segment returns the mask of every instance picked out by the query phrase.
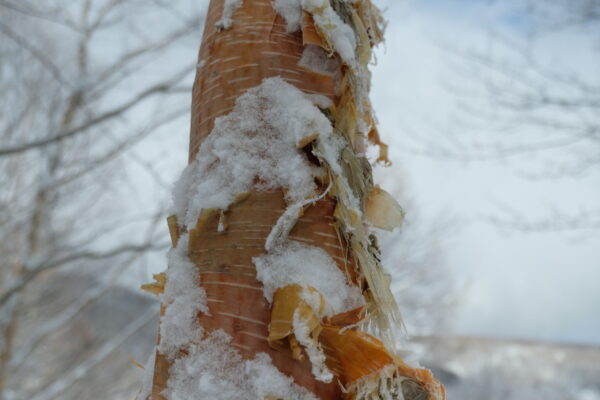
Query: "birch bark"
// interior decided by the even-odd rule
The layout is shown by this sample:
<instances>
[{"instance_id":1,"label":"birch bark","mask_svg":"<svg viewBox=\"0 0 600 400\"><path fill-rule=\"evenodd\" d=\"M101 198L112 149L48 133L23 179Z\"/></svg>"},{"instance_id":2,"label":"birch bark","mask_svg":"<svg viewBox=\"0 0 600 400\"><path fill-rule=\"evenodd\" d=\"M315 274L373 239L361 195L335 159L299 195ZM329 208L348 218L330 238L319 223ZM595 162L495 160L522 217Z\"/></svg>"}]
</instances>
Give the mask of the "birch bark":
<instances>
[{"instance_id":1,"label":"birch bark","mask_svg":"<svg viewBox=\"0 0 600 400\"><path fill-rule=\"evenodd\" d=\"M170 228L175 247L181 234L187 235L187 256L199 270L199 285L205 293L209 311L197 314L205 335L221 329L231 337L231 346L247 361L265 352L278 370L320 399L376 399L375 394L402 396L404 378L412 382L413 398L441 399L443 391L428 373L419 374L393 355L393 333L401 319L389 290L389 282L379 263L377 244L368 224L388 229L401 221L401 209L385 192L373 185L370 166L364 155L365 140L369 139L381 148L380 160L386 161L385 146L379 140L368 102L368 64L371 49L381 38L379 15L369 0L349 1L287 1L288 5L297 5L301 13L300 29L289 33L289 22L276 12L273 0L245 0L237 3L224 0L211 0L198 59L198 69L193 89L189 158L192 163L205 139L212 134L216 119L232 112L238 98L251 89L259 86L268 78L279 77L304 93L328 100L332 106L322 107L342 145L332 156L318 131L300 145L308 160L325 169L326 175L317 182L321 196L306 206L287 234L286 239L322 249L345 275L348 284L359 287L367 306L329 318L304 302L303 296L285 296L295 290L288 287L275 294L273 306L265 299L262 282L258 280L254 260L268 252L267 238L288 207L284 190L251 191L223 210L203 209L194 228L185 227L171 217ZM157 351L155 360L150 398L165 400L174 360ZM314 376L313 355L323 351L334 377L330 382ZM341 27L352 33L353 57L340 53L343 38L339 34ZM296 325L298 312L305 314L306 332L300 337ZM324 65L306 63L307 50ZM387 338L386 345L365 331ZM355 387L351 393L344 393L343 386ZM152 290L159 292L163 290L159 281ZM275 317L289 316L283 323ZM373 203L379 210L366 210ZM360 322L363 332L354 330Z\"/></svg>"}]
</instances>

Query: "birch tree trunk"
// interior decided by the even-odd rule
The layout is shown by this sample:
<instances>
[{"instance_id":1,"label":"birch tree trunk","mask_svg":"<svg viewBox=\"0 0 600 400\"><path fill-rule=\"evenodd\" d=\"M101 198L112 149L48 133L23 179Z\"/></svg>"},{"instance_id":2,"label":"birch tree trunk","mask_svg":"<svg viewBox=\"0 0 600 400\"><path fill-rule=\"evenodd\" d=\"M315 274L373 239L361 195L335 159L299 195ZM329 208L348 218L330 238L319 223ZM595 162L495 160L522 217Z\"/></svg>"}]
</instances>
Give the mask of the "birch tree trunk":
<instances>
[{"instance_id":1,"label":"birch tree trunk","mask_svg":"<svg viewBox=\"0 0 600 400\"><path fill-rule=\"evenodd\" d=\"M224 122L215 119L236 113L239 99L272 79L281 79L278 88L311 95L317 111L332 128L331 137L340 137L327 143L325 132L316 131L297 140L297 152L322 173L315 177L316 195L302 202L291 203L288 187L273 188L264 176L255 176L256 189L239 194L227 207L200 209L195 225L185 224L180 215L168 218L174 248L179 248L198 272L197 291L206 302L196 315L204 339L220 329L226 333L238 364L267 355L275 369L293 380L290 398L348 399L379 398L436 399L444 398L442 386L426 371L409 368L395 354L394 332L402 322L389 289L389 280L379 264L377 242L369 227L394 228L402 219L402 211L392 198L372 183L370 164L364 156L366 139L380 146L380 161L387 162L385 145L380 142L372 119L368 97L369 74L367 69L372 47L381 40L382 19L370 0L347 1L233 0L211 0L198 59L198 69L193 89L189 159L192 165L210 136L217 135ZM359 292L362 306L327 313L330 301L324 291L302 281L278 287L268 300L256 267L269 262L265 256L281 256L284 249L295 246L330 259L344 277L339 288ZM173 372L185 364L190 375L184 382L200 379L191 369L194 357L204 357L211 350L198 338L193 345L182 345L168 355L160 343L167 340L168 311L176 308L178 294L168 294L168 285L178 279L169 271L144 289L161 294L162 317L157 352L147 367L148 381L139 399L175 399ZM265 399L284 398L281 391L258 390ZM294 117L301 110L290 110L278 120ZM205 172L220 168L216 160ZM215 399L226 395L216 390ZM207 387L200 380L195 387ZM258 395L247 392L247 399Z\"/></svg>"}]
</instances>

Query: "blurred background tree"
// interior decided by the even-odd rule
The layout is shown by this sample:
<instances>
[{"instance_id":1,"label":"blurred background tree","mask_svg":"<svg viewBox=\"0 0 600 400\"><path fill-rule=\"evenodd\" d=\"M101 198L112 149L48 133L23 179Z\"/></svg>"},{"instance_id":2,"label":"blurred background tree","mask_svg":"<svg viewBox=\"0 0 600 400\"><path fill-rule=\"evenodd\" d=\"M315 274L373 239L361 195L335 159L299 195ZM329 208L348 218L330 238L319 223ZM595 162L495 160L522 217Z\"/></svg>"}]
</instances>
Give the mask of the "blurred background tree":
<instances>
[{"instance_id":1,"label":"blurred background tree","mask_svg":"<svg viewBox=\"0 0 600 400\"><path fill-rule=\"evenodd\" d=\"M179 54L189 54L202 27L202 15L194 2L170 2L126 0L44 1L3 1L0 5L0 84L2 95L0 102L0 249L2 256L0 265L0 398L35 398L35 392L59 394L56 389L44 388L49 383L39 376L37 385L22 379L19 370L43 339L60 328L107 291L124 272L140 263L140 256L166 249L168 241L161 228L168 199L159 164L145 153L142 144L187 116L194 64ZM49 278L58 271L64 274L95 275L97 283L49 316L39 316L38 322L25 331L19 327L19 320L32 312L26 307L37 294L31 290L37 281L47 280L60 287L60 280ZM63 290L74 290L73 282ZM15 388L28 387L24 394Z\"/></svg>"},{"instance_id":2,"label":"blurred background tree","mask_svg":"<svg viewBox=\"0 0 600 400\"><path fill-rule=\"evenodd\" d=\"M456 95L458 103L454 126L444 128L443 139L435 143L428 142L423 152L435 157L454 159L463 162L501 162L532 182L578 182L579 186L598 185L600 160L600 44L600 0L560 0L554 1L512 0L507 2L491 1L485 6L498 15L498 22L490 27L483 43L473 46L444 42L453 54L449 57L456 76L448 78L447 86ZM600 228L600 209L596 203L572 206L572 202L556 199L544 215L533 217L514 204L499 198L500 212L488 219L499 227L527 231L593 231ZM565 45L571 48L565 52Z\"/></svg>"}]
</instances>

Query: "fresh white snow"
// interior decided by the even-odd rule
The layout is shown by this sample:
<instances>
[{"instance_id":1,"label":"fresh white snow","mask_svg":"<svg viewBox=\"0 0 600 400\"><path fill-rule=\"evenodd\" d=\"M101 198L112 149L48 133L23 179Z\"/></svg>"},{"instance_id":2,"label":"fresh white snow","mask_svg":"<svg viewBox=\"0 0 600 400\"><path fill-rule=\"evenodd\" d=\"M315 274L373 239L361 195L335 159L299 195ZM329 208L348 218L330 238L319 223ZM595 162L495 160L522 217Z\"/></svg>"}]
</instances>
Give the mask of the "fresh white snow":
<instances>
[{"instance_id":1,"label":"fresh white snow","mask_svg":"<svg viewBox=\"0 0 600 400\"><path fill-rule=\"evenodd\" d=\"M321 248L304 244L293 240L289 240L264 255L253 259L257 272L257 277L264 285L263 291L266 299L271 303L276 289L294 284L317 289L324 297L332 309L333 314L344 312L364 305L364 300L358 287L348 284L346 277L338 267L333 259Z\"/></svg>"},{"instance_id":2,"label":"fresh white snow","mask_svg":"<svg viewBox=\"0 0 600 400\"><path fill-rule=\"evenodd\" d=\"M339 67L339 63L338 59L329 56L325 50L321 47L316 45L305 45L302 55L298 63L298 65L311 71L325 75L333 76L338 68Z\"/></svg>"},{"instance_id":3,"label":"fresh white snow","mask_svg":"<svg viewBox=\"0 0 600 400\"><path fill-rule=\"evenodd\" d=\"M311 393L295 384L292 379L279 372L271 363L269 356L264 353L257 354L253 360L243 360L235 348L231 346L231 338L221 330L206 334L198 320L198 313L209 313L204 290L200 287L198 268L187 258L189 235L184 233L179 239L177 247L170 250L168 256L167 280L161 301L165 308L165 312L161 319L158 351L173 362L169 370L169 380L163 394L171 400L207 399L224 400L234 399L247 400L263 399L268 395L285 399L314 400L315 398ZM154 360L153 355L148 362L143 387L137 399L144 399L150 393ZM187 355L180 356L183 349Z\"/></svg>"},{"instance_id":4,"label":"fresh white snow","mask_svg":"<svg viewBox=\"0 0 600 400\"><path fill-rule=\"evenodd\" d=\"M328 383L333 379L333 375L327 367L325 363L326 357L319 343L313 340L306 322L300 319L300 314L297 309L294 314L293 323L294 335L298 341L304 348L311 362L312 372L316 379Z\"/></svg>"},{"instance_id":5,"label":"fresh white snow","mask_svg":"<svg viewBox=\"0 0 600 400\"><path fill-rule=\"evenodd\" d=\"M305 389L295 384L291 378L286 376L273 366L269 356L264 353L258 353L253 360L244 360L231 344L231 337L224 332L219 330L213 332L203 340L191 346L188 351L188 355L176 360L170 369L170 377L168 381L168 389L163 393L171 400L186 400L203 399L226 400L251 400L264 399L269 394L275 398L301 400L317 400L314 396Z\"/></svg>"},{"instance_id":6,"label":"fresh white snow","mask_svg":"<svg viewBox=\"0 0 600 400\"><path fill-rule=\"evenodd\" d=\"M202 144L195 160L187 166L175 186L173 198L174 210L179 222L192 228L195 224L202 208L227 209L238 194L254 190L285 189L287 203L295 203L315 195L316 186L313 179L323 171L310 163L297 145L305 138L318 134L323 138L333 134L330 122L313 102L298 89L279 78L264 79L263 84L249 90L238 98L234 109L228 114L215 120L215 128Z\"/></svg>"},{"instance_id":7,"label":"fresh white snow","mask_svg":"<svg viewBox=\"0 0 600 400\"><path fill-rule=\"evenodd\" d=\"M206 294L204 290L199 284L199 277L198 268L189 259L187 255L188 249L188 234L180 236L177 247L170 250L168 256L167 280L164 291L161 297L161 304L166 307L160 323L160 340L158 347L160 353L173 360L181 349L185 349L192 343L202 339L203 331L197 317L200 312L207 313L209 312L206 300Z\"/></svg>"},{"instance_id":8,"label":"fresh white snow","mask_svg":"<svg viewBox=\"0 0 600 400\"><path fill-rule=\"evenodd\" d=\"M331 6L329 0L275 0L273 3L275 10L285 19L287 30L291 32L299 30L301 26L302 11L305 10L311 14L317 27L332 45L334 50L339 54L343 61L352 66L356 66L356 50L357 42L353 29L348 25L343 22L339 16Z\"/></svg>"},{"instance_id":9,"label":"fresh white snow","mask_svg":"<svg viewBox=\"0 0 600 400\"><path fill-rule=\"evenodd\" d=\"M216 22L216 26L218 30L227 29L231 29L233 22L232 18L234 11L238 8L242 6L243 0L225 0L224 7L221 19Z\"/></svg>"},{"instance_id":10,"label":"fresh white snow","mask_svg":"<svg viewBox=\"0 0 600 400\"><path fill-rule=\"evenodd\" d=\"M295 32L301 29L302 9L302 0L274 0L272 3L274 8L277 13L283 17L286 22L286 28L288 32Z\"/></svg>"},{"instance_id":11,"label":"fresh white snow","mask_svg":"<svg viewBox=\"0 0 600 400\"><path fill-rule=\"evenodd\" d=\"M348 25L344 23L336 12L331 6L329 0L303 0L302 3L303 8L310 13L313 17L315 24L321 32L328 40L344 62L351 66L355 66L356 48L357 44L354 30Z\"/></svg>"}]
</instances>

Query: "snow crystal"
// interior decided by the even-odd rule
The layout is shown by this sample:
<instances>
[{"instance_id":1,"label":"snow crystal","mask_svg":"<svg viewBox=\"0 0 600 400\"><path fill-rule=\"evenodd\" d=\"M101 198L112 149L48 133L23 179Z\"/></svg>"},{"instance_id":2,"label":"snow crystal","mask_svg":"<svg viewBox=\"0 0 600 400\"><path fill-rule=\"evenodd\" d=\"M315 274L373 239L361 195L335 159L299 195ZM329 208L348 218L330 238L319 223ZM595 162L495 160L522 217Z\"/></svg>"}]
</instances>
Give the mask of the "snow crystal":
<instances>
[{"instance_id":1,"label":"snow crystal","mask_svg":"<svg viewBox=\"0 0 600 400\"><path fill-rule=\"evenodd\" d=\"M288 31L297 31L301 26L302 9L308 12L313 16L315 24L331 44L335 50L346 63L352 66L356 64L355 60L356 38L353 29L348 25L344 23L336 12L331 6L329 0L275 0L273 4L275 11L281 15L286 20L286 26Z\"/></svg>"},{"instance_id":2,"label":"snow crystal","mask_svg":"<svg viewBox=\"0 0 600 400\"><path fill-rule=\"evenodd\" d=\"M316 45L305 45L302 55L298 63L298 65L314 72L332 76L336 71L339 66L339 63L337 59L329 56L325 50L321 47Z\"/></svg>"},{"instance_id":3,"label":"snow crystal","mask_svg":"<svg viewBox=\"0 0 600 400\"><path fill-rule=\"evenodd\" d=\"M231 28L233 23L232 18L234 12L237 8L241 7L243 0L225 0L224 7L221 19L216 22L216 26L218 30L227 29Z\"/></svg>"},{"instance_id":4,"label":"snow crystal","mask_svg":"<svg viewBox=\"0 0 600 400\"><path fill-rule=\"evenodd\" d=\"M322 109L326 109L332 106L334 104L333 103L330 98L324 95L318 94L305 94L305 97L311 101L311 102L317 106Z\"/></svg>"},{"instance_id":5,"label":"snow crystal","mask_svg":"<svg viewBox=\"0 0 600 400\"><path fill-rule=\"evenodd\" d=\"M355 62L356 38L353 29L348 25L344 23L336 12L329 4L329 0L325 0L325 5L323 0L303 0L303 8L307 11L312 14L315 23L319 29L326 37L330 42L334 49L346 63L353 66Z\"/></svg>"},{"instance_id":6,"label":"snow crystal","mask_svg":"<svg viewBox=\"0 0 600 400\"><path fill-rule=\"evenodd\" d=\"M342 152L346 146L346 141L340 136L336 135L332 135L327 137L319 138L319 145L316 151L317 155L327 162L332 172L336 175L343 176L342 168L340 162Z\"/></svg>"},{"instance_id":7,"label":"snow crystal","mask_svg":"<svg viewBox=\"0 0 600 400\"><path fill-rule=\"evenodd\" d=\"M294 335L298 341L305 349L312 366L312 372L316 379L328 383L333 379L333 375L327 367L325 363L326 357L319 343L318 343L311 339L310 331L305 321L301 321L298 310L296 310L294 314L293 321Z\"/></svg>"},{"instance_id":8,"label":"snow crystal","mask_svg":"<svg viewBox=\"0 0 600 400\"><path fill-rule=\"evenodd\" d=\"M203 288L199 286L199 275L197 267L188 259L188 234L180 236L177 247L170 250L168 254L168 260L167 279L164 292L161 296L161 302L166 308L160 324L160 342L158 346L159 352L172 360L181 349L185 349L191 343L201 340L203 330L197 318L199 312L209 313L206 298L206 294Z\"/></svg>"},{"instance_id":9,"label":"snow crystal","mask_svg":"<svg viewBox=\"0 0 600 400\"><path fill-rule=\"evenodd\" d=\"M286 22L286 28L288 32L293 32L298 31L301 27L302 9L301 0L274 0L272 4L274 9L277 13L283 17Z\"/></svg>"},{"instance_id":10,"label":"snow crystal","mask_svg":"<svg viewBox=\"0 0 600 400\"><path fill-rule=\"evenodd\" d=\"M295 203L315 195L314 177L320 175L320 169L309 162L297 145L305 138L319 134L321 138L332 135L331 123L325 116L301 91L278 77L263 80L262 84L249 90L237 99L234 109L228 114L215 120L215 126L200 148L195 160L185 169L175 187L173 197L174 211L180 222L192 228L195 224L202 208L227 209L238 194L253 190L286 189L286 200L290 203Z\"/></svg>"},{"instance_id":11,"label":"snow crystal","mask_svg":"<svg viewBox=\"0 0 600 400\"><path fill-rule=\"evenodd\" d=\"M263 291L266 299L271 303L275 291L279 288L294 284L313 287L321 293L332 308L334 314L350 310L364 305L364 300L359 288L348 284L346 277L337 266L332 258L321 248L304 244L290 240L262 256L253 258L257 271L257 277L264 285Z\"/></svg>"},{"instance_id":12,"label":"snow crystal","mask_svg":"<svg viewBox=\"0 0 600 400\"><path fill-rule=\"evenodd\" d=\"M243 400L250 400L263 399L270 395L275 398L301 400L317 400L314 396L305 389L296 385L291 378L284 375L275 367L271 363L270 357L264 353L258 353L253 360L243 360L240 355L231 345L231 337L224 332L219 330L213 332L203 340L190 347L187 355L174 361L169 371L170 375L164 395L171 400L209 399L222 400L238 399Z\"/></svg>"}]
</instances>

